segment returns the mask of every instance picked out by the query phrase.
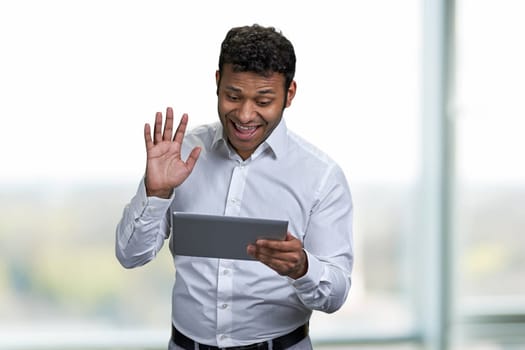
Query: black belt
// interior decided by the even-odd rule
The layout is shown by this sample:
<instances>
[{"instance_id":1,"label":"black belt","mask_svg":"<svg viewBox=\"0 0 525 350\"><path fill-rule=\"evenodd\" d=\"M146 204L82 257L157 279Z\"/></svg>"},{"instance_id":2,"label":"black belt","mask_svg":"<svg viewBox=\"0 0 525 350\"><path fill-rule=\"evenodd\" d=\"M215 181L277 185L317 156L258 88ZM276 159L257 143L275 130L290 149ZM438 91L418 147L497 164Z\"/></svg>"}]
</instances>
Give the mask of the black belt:
<instances>
[{"instance_id":1,"label":"black belt","mask_svg":"<svg viewBox=\"0 0 525 350\"><path fill-rule=\"evenodd\" d=\"M308 322L287 334L271 340L273 350L284 350L296 344L307 336L309 331ZM186 350L196 350L195 345L197 345L197 349L202 350L217 350L222 349L215 346L206 345L198 343L181 333L172 325L172 339L174 343ZM269 341L261 342L243 346L238 346L222 348L228 350L269 350Z\"/></svg>"}]
</instances>

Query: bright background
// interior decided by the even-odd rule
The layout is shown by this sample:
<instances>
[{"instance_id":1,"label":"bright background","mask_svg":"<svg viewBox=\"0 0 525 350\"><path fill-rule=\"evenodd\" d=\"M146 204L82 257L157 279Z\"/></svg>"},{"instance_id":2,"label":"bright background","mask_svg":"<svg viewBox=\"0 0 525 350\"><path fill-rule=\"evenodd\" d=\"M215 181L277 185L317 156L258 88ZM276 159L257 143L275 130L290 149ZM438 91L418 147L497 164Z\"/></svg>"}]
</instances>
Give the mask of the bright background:
<instances>
[{"instance_id":1,"label":"bright background","mask_svg":"<svg viewBox=\"0 0 525 350\"><path fill-rule=\"evenodd\" d=\"M421 219L427 191L423 177L441 164L425 162L428 131L422 132L429 115L423 102L425 71L423 59L429 38L424 29L424 7L439 0L295 1L272 0L254 4L244 1L130 1L0 0L0 162L0 349L77 348L163 348L168 340L170 313L170 292L174 271L167 249L150 265L129 271L119 266L114 256L114 230L125 204L133 195L144 168L143 123L152 121L156 112L172 105L176 114L189 113L191 126L216 121L215 71L221 42L229 27L256 23L278 27L296 48L298 93L291 108L284 113L288 126L326 151L344 168L354 194L356 259L352 290L345 306L333 315L315 313L311 325L315 344L403 349L433 348L441 336L460 349L522 349L525 316L525 259L521 252L525 244L525 162L521 161L525 147L524 64L525 3L519 0L459 0L450 20L455 28L446 114L451 127L451 154L442 153L450 162L450 200L444 210L452 217L446 228L452 249L439 252L451 267L438 277L442 261L428 262L421 244L427 237ZM439 304L448 309L447 329L437 336L423 325L434 319L425 306L436 301L424 288L429 280L445 281L438 286L450 297Z\"/></svg>"}]
</instances>

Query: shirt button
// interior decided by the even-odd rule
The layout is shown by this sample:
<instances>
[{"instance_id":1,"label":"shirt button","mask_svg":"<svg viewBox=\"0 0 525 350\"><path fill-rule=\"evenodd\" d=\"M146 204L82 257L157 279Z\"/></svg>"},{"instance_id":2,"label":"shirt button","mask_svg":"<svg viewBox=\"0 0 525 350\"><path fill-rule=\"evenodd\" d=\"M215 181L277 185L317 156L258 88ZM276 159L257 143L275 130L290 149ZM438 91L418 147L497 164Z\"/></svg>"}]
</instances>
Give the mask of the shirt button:
<instances>
[{"instance_id":1,"label":"shirt button","mask_svg":"<svg viewBox=\"0 0 525 350\"><path fill-rule=\"evenodd\" d=\"M226 340L224 339L228 338L228 336L224 334L220 336L221 341L222 340Z\"/></svg>"},{"instance_id":2,"label":"shirt button","mask_svg":"<svg viewBox=\"0 0 525 350\"><path fill-rule=\"evenodd\" d=\"M223 272L223 275L229 275L229 272L231 272L227 269L226 268Z\"/></svg>"},{"instance_id":3,"label":"shirt button","mask_svg":"<svg viewBox=\"0 0 525 350\"><path fill-rule=\"evenodd\" d=\"M223 309L226 309L228 306L229 305L225 303L221 305L222 310Z\"/></svg>"}]
</instances>

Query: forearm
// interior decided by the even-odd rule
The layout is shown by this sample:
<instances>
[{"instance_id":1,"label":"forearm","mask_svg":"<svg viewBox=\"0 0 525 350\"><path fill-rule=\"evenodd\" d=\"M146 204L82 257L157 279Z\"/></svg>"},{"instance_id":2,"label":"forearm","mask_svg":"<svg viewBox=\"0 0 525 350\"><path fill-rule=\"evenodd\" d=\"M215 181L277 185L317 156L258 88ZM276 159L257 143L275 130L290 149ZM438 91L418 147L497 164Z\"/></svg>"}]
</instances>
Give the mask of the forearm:
<instances>
[{"instance_id":1,"label":"forearm","mask_svg":"<svg viewBox=\"0 0 525 350\"><path fill-rule=\"evenodd\" d=\"M115 253L117 258L122 265L127 268L131 268L145 264L153 259L163 246L164 240L169 236L169 223L167 215L171 200L164 200L156 198L147 198L145 191L144 184L141 183L136 195L125 208L121 219L117 226L116 231Z\"/></svg>"}]
</instances>

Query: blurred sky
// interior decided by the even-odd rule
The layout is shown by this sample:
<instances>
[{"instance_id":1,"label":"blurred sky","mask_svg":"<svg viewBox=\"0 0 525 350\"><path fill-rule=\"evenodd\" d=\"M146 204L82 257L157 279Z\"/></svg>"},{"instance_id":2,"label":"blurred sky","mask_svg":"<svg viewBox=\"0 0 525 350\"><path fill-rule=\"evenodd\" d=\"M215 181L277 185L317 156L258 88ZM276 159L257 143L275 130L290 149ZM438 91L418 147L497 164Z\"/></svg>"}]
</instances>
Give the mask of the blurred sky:
<instances>
[{"instance_id":1,"label":"blurred sky","mask_svg":"<svg viewBox=\"0 0 525 350\"><path fill-rule=\"evenodd\" d=\"M155 112L173 106L177 114L190 113L190 126L217 120L214 72L217 68L219 47L229 27L256 23L278 27L293 42L298 57L297 70L298 94L293 105L285 114L288 125L320 147L339 161L355 181L371 181L383 177L387 168L390 181L411 181L418 171L417 150L419 125L416 116L419 105L418 77L419 1L411 0L400 6L387 1L352 2L350 8L342 1L313 2L272 0L249 6L243 1L89 1L39 1L24 0L0 2L0 44L2 48L0 71L0 112L3 134L0 140L3 163L0 179L3 183L54 180L87 181L137 181L144 169L143 123L153 121ZM378 25L407 10L409 21L399 21L394 29ZM398 65L415 68L409 76L403 74L407 69L395 70ZM399 155L394 158L384 154L395 151Z\"/></svg>"},{"instance_id":2,"label":"blurred sky","mask_svg":"<svg viewBox=\"0 0 525 350\"><path fill-rule=\"evenodd\" d=\"M177 114L189 113L191 126L217 120L214 73L217 66L220 43L231 26L257 23L276 26L294 43L298 58L297 74L298 94L292 106L285 114L288 125L337 159L353 182L413 182L420 172L421 22L421 2L416 0L326 1L288 1L272 0L248 6L245 1L123 1L8 0L0 2L0 115L2 123L0 181L7 183L51 181L135 181L141 176L145 161L142 131L144 122L152 122L155 112L173 106ZM516 158L525 145L521 138L525 125L523 100L525 51L523 43L494 34L496 28L525 33L522 17L525 2L506 0L497 3L485 1L459 1L458 15L462 16L458 68L458 96L451 107L458 119L458 169L466 181L482 182L499 180L524 183L525 163Z\"/></svg>"}]
</instances>

